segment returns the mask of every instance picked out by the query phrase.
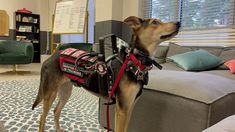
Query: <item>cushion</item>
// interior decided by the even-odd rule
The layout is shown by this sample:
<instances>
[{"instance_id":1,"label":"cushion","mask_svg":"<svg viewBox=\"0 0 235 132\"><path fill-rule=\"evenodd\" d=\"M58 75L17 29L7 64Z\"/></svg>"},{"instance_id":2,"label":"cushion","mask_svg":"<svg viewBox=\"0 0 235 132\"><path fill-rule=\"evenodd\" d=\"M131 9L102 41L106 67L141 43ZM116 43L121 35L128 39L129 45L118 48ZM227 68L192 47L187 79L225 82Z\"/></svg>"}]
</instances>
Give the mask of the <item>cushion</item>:
<instances>
[{"instance_id":1,"label":"cushion","mask_svg":"<svg viewBox=\"0 0 235 132\"><path fill-rule=\"evenodd\" d=\"M224 48L218 47L192 47L192 50L196 50L203 49L214 55L218 56L222 53L223 49Z\"/></svg>"},{"instance_id":2,"label":"cushion","mask_svg":"<svg viewBox=\"0 0 235 132\"><path fill-rule=\"evenodd\" d=\"M18 54L14 53L2 53L4 54L0 54L0 60L1 64L26 64L30 63L30 57L29 57L25 55L23 54L25 53L16 53Z\"/></svg>"},{"instance_id":3,"label":"cushion","mask_svg":"<svg viewBox=\"0 0 235 132\"><path fill-rule=\"evenodd\" d=\"M177 64L177 65L185 70L190 71L201 71L210 69L218 66L222 64L224 62L221 59L212 54L207 51L203 50L195 50L197 51L192 51L176 55L169 57L168 58Z\"/></svg>"},{"instance_id":4,"label":"cushion","mask_svg":"<svg viewBox=\"0 0 235 132\"><path fill-rule=\"evenodd\" d=\"M225 62L229 60L234 59L235 53L235 48L225 48L222 52L219 57L224 61L225 61Z\"/></svg>"},{"instance_id":5,"label":"cushion","mask_svg":"<svg viewBox=\"0 0 235 132\"><path fill-rule=\"evenodd\" d=\"M188 47L178 45L174 43L169 43L169 49L167 53L167 57L168 57L179 54L187 52L192 51L192 49Z\"/></svg>"},{"instance_id":6,"label":"cushion","mask_svg":"<svg viewBox=\"0 0 235 132\"><path fill-rule=\"evenodd\" d=\"M159 63L161 64L162 63L166 62L165 58L166 59L167 52L169 48L168 46L160 46L160 44L157 48L157 50L155 56L155 60Z\"/></svg>"},{"instance_id":7,"label":"cushion","mask_svg":"<svg viewBox=\"0 0 235 132\"><path fill-rule=\"evenodd\" d=\"M226 62L225 63L224 65L228 67L230 69L231 73L235 74L235 59L231 59L233 60L230 60Z\"/></svg>"},{"instance_id":8,"label":"cushion","mask_svg":"<svg viewBox=\"0 0 235 132\"><path fill-rule=\"evenodd\" d=\"M219 58L223 60L224 62L229 61L229 60L234 59L235 53L235 48L230 48L232 47L228 48L224 48L219 56ZM225 65L224 64L222 65L217 68L225 70L229 70L229 68Z\"/></svg>"}]
</instances>

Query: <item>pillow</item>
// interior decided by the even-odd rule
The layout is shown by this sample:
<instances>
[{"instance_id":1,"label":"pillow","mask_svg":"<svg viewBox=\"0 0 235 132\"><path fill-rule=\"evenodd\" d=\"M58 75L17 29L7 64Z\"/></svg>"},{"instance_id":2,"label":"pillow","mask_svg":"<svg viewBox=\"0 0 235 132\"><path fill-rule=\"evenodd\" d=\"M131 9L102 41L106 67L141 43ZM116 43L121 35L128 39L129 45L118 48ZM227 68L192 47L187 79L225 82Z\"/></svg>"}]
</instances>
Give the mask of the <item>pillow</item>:
<instances>
[{"instance_id":1,"label":"pillow","mask_svg":"<svg viewBox=\"0 0 235 132\"><path fill-rule=\"evenodd\" d=\"M202 49L207 51L212 54L216 56L218 56L222 53L223 49L224 48L218 47L196 47L196 46L191 49L193 50L197 50Z\"/></svg>"},{"instance_id":2,"label":"pillow","mask_svg":"<svg viewBox=\"0 0 235 132\"><path fill-rule=\"evenodd\" d=\"M165 58L166 60L166 55L169 47L167 46L161 46L161 45L157 47L157 50L155 55L155 59L158 63L162 64L160 63L165 63L166 62Z\"/></svg>"},{"instance_id":3,"label":"pillow","mask_svg":"<svg viewBox=\"0 0 235 132\"><path fill-rule=\"evenodd\" d=\"M210 69L218 66L222 64L224 62L221 59L212 54L207 51L203 50L195 50L197 51L192 51L181 54L176 55L169 57L168 58L177 64L177 65L185 70L190 71L201 71Z\"/></svg>"},{"instance_id":4,"label":"pillow","mask_svg":"<svg viewBox=\"0 0 235 132\"><path fill-rule=\"evenodd\" d=\"M225 62L229 60L234 59L235 53L235 48L225 48L222 52L219 57L224 61L225 61Z\"/></svg>"},{"instance_id":5,"label":"pillow","mask_svg":"<svg viewBox=\"0 0 235 132\"><path fill-rule=\"evenodd\" d=\"M167 53L167 57L168 57L179 54L191 51L193 50L189 47L181 46L174 43L169 43L169 49Z\"/></svg>"},{"instance_id":6,"label":"pillow","mask_svg":"<svg viewBox=\"0 0 235 132\"><path fill-rule=\"evenodd\" d=\"M230 69L231 73L235 74L235 59L231 59L233 60L230 60L224 63L224 65L228 67Z\"/></svg>"}]
</instances>

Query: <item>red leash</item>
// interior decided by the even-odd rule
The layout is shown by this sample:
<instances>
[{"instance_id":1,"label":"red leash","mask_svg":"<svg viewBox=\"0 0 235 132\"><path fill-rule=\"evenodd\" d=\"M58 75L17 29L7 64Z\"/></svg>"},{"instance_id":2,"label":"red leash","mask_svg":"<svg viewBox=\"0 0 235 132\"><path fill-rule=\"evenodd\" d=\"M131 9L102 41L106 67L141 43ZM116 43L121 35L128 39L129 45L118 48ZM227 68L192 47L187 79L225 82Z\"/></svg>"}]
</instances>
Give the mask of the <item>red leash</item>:
<instances>
[{"instance_id":1,"label":"red leash","mask_svg":"<svg viewBox=\"0 0 235 132\"><path fill-rule=\"evenodd\" d=\"M128 63L130 60L137 66L142 70L146 69L145 68L145 66L140 63L133 54L130 53L129 56L127 55L125 60L122 66L119 71L114 84L112 87L110 94L109 92L109 97L106 109L106 118L107 132L111 131L110 130L110 126L109 111L109 104L114 93L116 88L117 88L118 83L119 83L122 76Z\"/></svg>"}]
</instances>

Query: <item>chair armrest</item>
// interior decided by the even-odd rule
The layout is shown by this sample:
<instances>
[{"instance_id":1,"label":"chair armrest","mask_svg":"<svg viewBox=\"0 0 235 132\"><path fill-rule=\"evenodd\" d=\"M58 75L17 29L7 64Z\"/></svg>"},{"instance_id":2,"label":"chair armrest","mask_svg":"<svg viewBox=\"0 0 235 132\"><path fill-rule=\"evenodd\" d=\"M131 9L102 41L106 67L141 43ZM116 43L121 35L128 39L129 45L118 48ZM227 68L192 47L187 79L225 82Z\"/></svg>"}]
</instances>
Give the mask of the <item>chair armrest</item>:
<instances>
[{"instance_id":1,"label":"chair armrest","mask_svg":"<svg viewBox=\"0 0 235 132\"><path fill-rule=\"evenodd\" d=\"M27 42L26 44L25 42L24 51L25 55L30 57L30 62L34 61L33 60L34 54L34 48L32 43Z\"/></svg>"},{"instance_id":2,"label":"chair armrest","mask_svg":"<svg viewBox=\"0 0 235 132\"><path fill-rule=\"evenodd\" d=\"M3 53L4 51L4 47L5 43L4 45L4 40L0 40L0 53Z\"/></svg>"}]
</instances>

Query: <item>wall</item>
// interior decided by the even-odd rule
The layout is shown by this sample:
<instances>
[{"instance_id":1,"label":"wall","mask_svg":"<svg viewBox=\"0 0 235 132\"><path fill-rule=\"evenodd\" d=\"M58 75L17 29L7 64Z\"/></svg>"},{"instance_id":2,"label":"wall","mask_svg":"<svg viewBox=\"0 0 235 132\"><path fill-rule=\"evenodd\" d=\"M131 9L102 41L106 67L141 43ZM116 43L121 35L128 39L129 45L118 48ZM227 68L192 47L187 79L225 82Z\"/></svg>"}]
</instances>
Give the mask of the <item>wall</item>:
<instances>
[{"instance_id":1,"label":"wall","mask_svg":"<svg viewBox=\"0 0 235 132\"><path fill-rule=\"evenodd\" d=\"M52 30L52 16L54 12L55 8L55 3L60 0L7 0L9 1L4 0L0 0L0 9L6 10L8 13L10 20L10 37L5 37L0 39L14 39L15 26L14 17L14 12L19 9L25 8L32 11L33 13L40 14L41 41L41 45L42 53L44 53L46 48L48 48L49 44L50 41L49 36ZM139 1L141 0L95 0L95 20L91 20L96 22L109 21L109 22L105 24L103 23L104 27L108 27L108 31L109 29L112 33L115 26L116 28L116 25L112 22L116 20L121 21L128 16L133 15L139 16L138 15L138 11ZM89 27L91 26L93 25L89 25ZM101 30L103 29L102 27Z\"/></svg>"},{"instance_id":2,"label":"wall","mask_svg":"<svg viewBox=\"0 0 235 132\"><path fill-rule=\"evenodd\" d=\"M41 0L0 0L0 9L5 10L6 10L9 16L9 25L10 29L14 29L15 28L14 23L14 12L18 10L19 9L25 8L32 11L32 12L37 14L41 13L39 11L39 1Z\"/></svg>"},{"instance_id":3,"label":"wall","mask_svg":"<svg viewBox=\"0 0 235 132\"><path fill-rule=\"evenodd\" d=\"M14 29L14 12L19 9L25 8L32 11L33 13L40 14L41 20L41 30L44 31L51 31L52 29L52 15L54 12L55 4L57 0L7 0L9 1L4 0L0 0L0 9L6 10L9 16L10 20L10 29ZM139 16L138 8L139 6L139 1L141 0L95 0L95 9L96 15L95 20L96 22L108 20L122 20L131 15Z\"/></svg>"},{"instance_id":4,"label":"wall","mask_svg":"<svg viewBox=\"0 0 235 132\"><path fill-rule=\"evenodd\" d=\"M123 10L123 2L127 0L113 0L112 3L112 20L122 20Z\"/></svg>"},{"instance_id":5,"label":"wall","mask_svg":"<svg viewBox=\"0 0 235 132\"><path fill-rule=\"evenodd\" d=\"M15 29L14 14L14 12L18 10L19 9L25 8L32 11L32 12L36 14L40 14L40 25L41 31L51 31L52 19L52 15L54 11L55 4L57 0L7 0L9 1L4 0L0 0L0 9L5 10L6 10L8 14L10 19L9 23L10 27L10 29Z\"/></svg>"},{"instance_id":6,"label":"wall","mask_svg":"<svg viewBox=\"0 0 235 132\"><path fill-rule=\"evenodd\" d=\"M41 31L49 31L48 27L49 25L49 18L50 20L49 15L49 6L48 2L49 4L48 0L39 0L38 5L40 17L40 27Z\"/></svg>"},{"instance_id":7,"label":"wall","mask_svg":"<svg viewBox=\"0 0 235 132\"><path fill-rule=\"evenodd\" d=\"M138 9L140 0L95 0L95 23L96 21L95 28L95 42L98 42L99 37L112 33L113 33L119 37L121 38L125 38L125 36L128 36L128 33L125 33L126 28L124 28L125 26L122 22L126 17L131 16L139 16L139 12ZM128 39L127 42L129 41Z\"/></svg>"},{"instance_id":8,"label":"wall","mask_svg":"<svg viewBox=\"0 0 235 132\"><path fill-rule=\"evenodd\" d=\"M95 13L96 13L95 17L95 21L97 22L109 20L124 20L126 17L131 16L142 16L140 11L137 9L141 7L141 4L142 0L95 0Z\"/></svg>"},{"instance_id":9,"label":"wall","mask_svg":"<svg viewBox=\"0 0 235 132\"><path fill-rule=\"evenodd\" d=\"M139 8L141 1L142 0L123 0L123 9L122 13L123 11L122 18L123 20L129 16L137 16L141 17L138 8L139 10Z\"/></svg>"},{"instance_id":10,"label":"wall","mask_svg":"<svg viewBox=\"0 0 235 132\"><path fill-rule=\"evenodd\" d=\"M41 53L45 53L47 45L49 45L49 33L50 29L49 25L51 24L50 22L52 19L53 18L49 16L53 13L49 14L51 10L50 3L54 2L56 0L7 0L9 1L4 0L0 0L0 9L6 10L9 16L9 20L10 34L8 37L0 37L0 39L9 40L14 40L15 38L15 22L14 13L19 9L25 8L31 11L35 14L40 14L40 39ZM54 6L55 5L51 6L54 7Z\"/></svg>"},{"instance_id":11,"label":"wall","mask_svg":"<svg viewBox=\"0 0 235 132\"><path fill-rule=\"evenodd\" d=\"M95 0L95 22L103 21L107 20L111 20L112 18L112 1L114 0Z\"/></svg>"}]
</instances>

